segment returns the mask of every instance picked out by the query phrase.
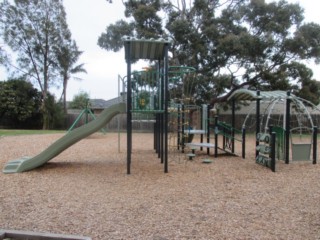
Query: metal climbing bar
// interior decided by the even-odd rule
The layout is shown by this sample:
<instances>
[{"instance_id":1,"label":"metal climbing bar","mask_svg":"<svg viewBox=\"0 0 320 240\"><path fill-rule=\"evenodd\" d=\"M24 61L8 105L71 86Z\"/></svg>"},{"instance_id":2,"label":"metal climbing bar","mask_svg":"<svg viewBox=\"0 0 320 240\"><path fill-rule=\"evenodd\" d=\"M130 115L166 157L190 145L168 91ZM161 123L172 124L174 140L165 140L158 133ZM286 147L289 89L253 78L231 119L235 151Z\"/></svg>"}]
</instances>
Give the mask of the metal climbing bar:
<instances>
[{"instance_id":1,"label":"metal climbing bar","mask_svg":"<svg viewBox=\"0 0 320 240\"><path fill-rule=\"evenodd\" d=\"M218 122L218 117L217 115L214 119L214 127L213 125L214 133L214 156L217 157L218 155L218 149L222 150L228 153L235 154L234 147L234 142L235 140L241 143L242 158L245 158L245 142L246 138L245 136L246 132L244 127L242 130L240 130L235 128L231 125L227 123L219 121ZM219 147L218 136L222 136L222 147ZM236 137L239 136L240 134L240 137Z\"/></svg>"}]
</instances>

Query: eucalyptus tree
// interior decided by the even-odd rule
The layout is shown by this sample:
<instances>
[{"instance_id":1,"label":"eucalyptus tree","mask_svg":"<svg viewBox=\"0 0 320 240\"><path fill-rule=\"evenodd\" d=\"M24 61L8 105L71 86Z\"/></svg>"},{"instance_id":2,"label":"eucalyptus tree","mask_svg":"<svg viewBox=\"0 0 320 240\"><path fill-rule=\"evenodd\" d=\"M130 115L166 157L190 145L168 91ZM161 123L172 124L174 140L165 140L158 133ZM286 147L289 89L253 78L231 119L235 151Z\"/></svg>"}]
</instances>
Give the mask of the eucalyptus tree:
<instances>
[{"instance_id":1,"label":"eucalyptus tree","mask_svg":"<svg viewBox=\"0 0 320 240\"><path fill-rule=\"evenodd\" d=\"M0 65L3 65L5 61L5 53L4 49L0 46Z\"/></svg>"},{"instance_id":2,"label":"eucalyptus tree","mask_svg":"<svg viewBox=\"0 0 320 240\"><path fill-rule=\"evenodd\" d=\"M43 129L48 128L48 110L45 103L49 91L49 87L56 84L60 76L60 71L56 53L60 52L60 48L67 39L71 39L71 35L66 22L66 14L64 9L62 0L16 0L12 1L4 0L0 5L0 13L1 33L4 41L17 55L17 63L19 68L23 70L26 79L35 83L37 87L41 90L42 95Z\"/></svg>"},{"instance_id":3,"label":"eucalyptus tree","mask_svg":"<svg viewBox=\"0 0 320 240\"><path fill-rule=\"evenodd\" d=\"M313 96L313 100L317 100L315 96L319 94L319 88L313 76L312 71L305 65L305 60L319 62L320 56L320 24L304 22L303 8L298 4L291 4L284 0L267 3L263 0L195 0L191 1L181 0L127 0L123 0L126 20L120 20L108 26L98 39L98 45L107 50L118 51L123 47L122 36L129 36L151 38L170 38L172 42L170 49L171 65L191 66L197 69L197 82L193 85L192 96L197 102L209 101L213 104L218 101L222 101L235 90L244 86L253 89L269 90L273 89L292 90L305 97Z\"/></svg>"}]
</instances>

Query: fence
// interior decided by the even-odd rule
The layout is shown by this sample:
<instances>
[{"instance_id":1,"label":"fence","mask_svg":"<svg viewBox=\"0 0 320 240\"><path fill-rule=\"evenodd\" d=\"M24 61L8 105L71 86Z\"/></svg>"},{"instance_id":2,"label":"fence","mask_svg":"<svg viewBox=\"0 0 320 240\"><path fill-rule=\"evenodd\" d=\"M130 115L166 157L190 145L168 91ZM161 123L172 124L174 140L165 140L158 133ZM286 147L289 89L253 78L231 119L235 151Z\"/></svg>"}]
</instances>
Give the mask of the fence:
<instances>
[{"instance_id":1,"label":"fence","mask_svg":"<svg viewBox=\"0 0 320 240\"><path fill-rule=\"evenodd\" d=\"M114 117L105 127L108 131L115 132L119 130L122 131L126 131L127 125L127 120L125 112L124 114L120 114ZM153 132L153 122L149 121L137 120L132 123L133 131L142 132ZM240 115L236 115L236 119L235 126L236 129L242 129L242 125L248 115L242 114ZM251 133L255 132L256 128L255 118L256 117L252 116L253 120L247 121L246 132ZM79 115L75 113L67 114L66 125L66 129L68 129L76 119ZM219 121L229 123L231 123L231 115L227 114L219 115ZM319 127L320 125L320 115L311 115L312 118L315 125ZM79 127L85 124L85 120L83 117L75 127ZM199 122L197 113L193 117L193 122L197 123ZM142 113L140 117L136 117L136 119L144 119L144 115ZM193 127L197 126L197 129L201 129L199 124L194 124ZM269 122L276 126L279 125L275 122ZM291 128L297 127L292 124ZM274 116L274 120L278 118L277 116ZM89 117L89 122L93 119Z\"/></svg>"},{"instance_id":2,"label":"fence","mask_svg":"<svg viewBox=\"0 0 320 240\"><path fill-rule=\"evenodd\" d=\"M124 112L124 114L119 114L113 118L110 122L106 124L105 129L110 132L125 131L127 130L127 116ZM153 127L154 123L150 121L137 120L132 123L132 125L133 131L140 132L153 132ZM78 114L68 114L67 117L66 122L67 130L72 125L78 116ZM82 118L75 127L76 128L86 124L86 122L85 118ZM94 120L89 115L89 121L90 121Z\"/></svg>"}]
</instances>

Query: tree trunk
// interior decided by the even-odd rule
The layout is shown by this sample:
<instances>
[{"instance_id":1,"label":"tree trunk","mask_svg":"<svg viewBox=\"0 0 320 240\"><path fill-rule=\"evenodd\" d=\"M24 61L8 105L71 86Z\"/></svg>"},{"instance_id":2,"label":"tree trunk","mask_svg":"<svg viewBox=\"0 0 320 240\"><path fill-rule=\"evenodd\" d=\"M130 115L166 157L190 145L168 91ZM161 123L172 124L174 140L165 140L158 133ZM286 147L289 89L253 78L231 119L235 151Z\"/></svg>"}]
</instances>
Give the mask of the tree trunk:
<instances>
[{"instance_id":1,"label":"tree trunk","mask_svg":"<svg viewBox=\"0 0 320 240\"><path fill-rule=\"evenodd\" d=\"M45 130L49 129L49 115L46 105L47 98L47 94L45 91L43 94L43 99L41 109L42 107L43 122L42 129Z\"/></svg>"},{"instance_id":2,"label":"tree trunk","mask_svg":"<svg viewBox=\"0 0 320 240\"><path fill-rule=\"evenodd\" d=\"M67 87L68 77L65 76L63 82L63 105L64 113L67 114L67 106L66 93Z\"/></svg>"}]
</instances>

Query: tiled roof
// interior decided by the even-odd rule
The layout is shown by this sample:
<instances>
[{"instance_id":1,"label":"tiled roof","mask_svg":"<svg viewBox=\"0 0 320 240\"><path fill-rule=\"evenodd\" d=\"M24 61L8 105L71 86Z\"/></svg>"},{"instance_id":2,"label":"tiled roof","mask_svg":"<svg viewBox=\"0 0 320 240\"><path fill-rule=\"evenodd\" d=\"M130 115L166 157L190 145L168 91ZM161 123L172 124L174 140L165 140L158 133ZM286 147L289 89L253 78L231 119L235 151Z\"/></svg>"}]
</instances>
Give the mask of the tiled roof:
<instances>
[{"instance_id":1,"label":"tiled roof","mask_svg":"<svg viewBox=\"0 0 320 240\"><path fill-rule=\"evenodd\" d=\"M122 97L118 97L111 99L107 100L101 99L90 99L90 108L93 109L103 109L108 107L117 103L126 101L126 96L120 96Z\"/></svg>"}]
</instances>

